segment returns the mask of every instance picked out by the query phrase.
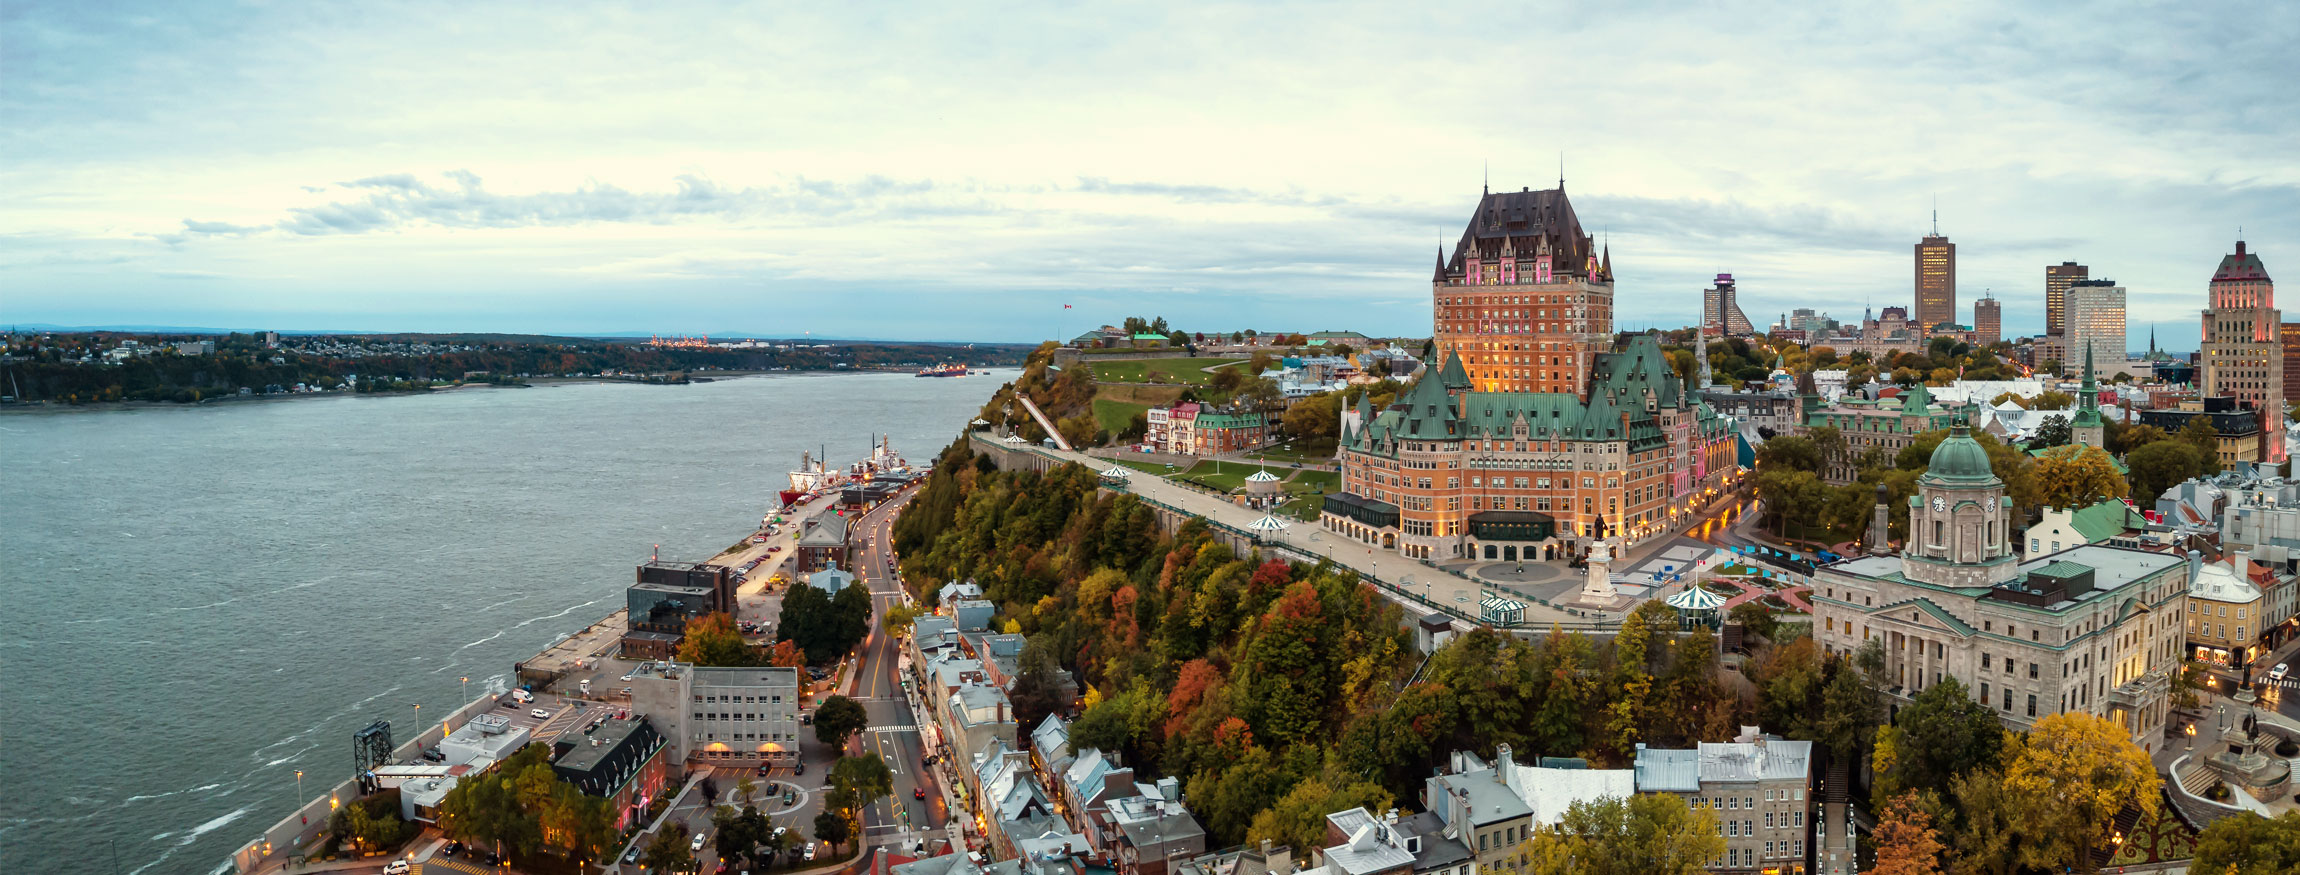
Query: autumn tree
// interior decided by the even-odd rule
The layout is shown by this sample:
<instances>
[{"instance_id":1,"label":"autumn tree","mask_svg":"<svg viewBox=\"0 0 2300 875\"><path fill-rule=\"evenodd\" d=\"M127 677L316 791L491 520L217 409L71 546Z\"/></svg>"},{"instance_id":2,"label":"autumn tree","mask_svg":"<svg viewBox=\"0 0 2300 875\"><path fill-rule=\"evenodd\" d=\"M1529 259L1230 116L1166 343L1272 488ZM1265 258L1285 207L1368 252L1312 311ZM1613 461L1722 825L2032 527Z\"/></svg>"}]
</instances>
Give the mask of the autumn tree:
<instances>
[{"instance_id":1,"label":"autumn tree","mask_svg":"<svg viewBox=\"0 0 2300 875\"><path fill-rule=\"evenodd\" d=\"M797 668L804 667L807 663L806 655L794 641L784 640L775 643L767 652L766 661L767 666Z\"/></svg>"},{"instance_id":2,"label":"autumn tree","mask_svg":"<svg viewBox=\"0 0 2300 875\"><path fill-rule=\"evenodd\" d=\"M1919 806L1913 793L1906 793L1895 797L1888 803L1873 834L1876 850L1876 875L1939 875L1944 847L1931 823L1931 817Z\"/></svg>"},{"instance_id":3,"label":"autumn tree","mask_svg":"<svg viewBox=\"0 0 2300 875\"><path fill-rule=\"evenodd\" d=\"M745 640L727 612L713 612L690 620L676 654L677 660L700 666L748 666L758 664L758 653Z\"/></svg>"},{"instance_id":4,"label":"autumn tree","mask_svg":"<svg viewBox=\"0 0 2300 875\"><path fill-rule=\"evenodd\" d=\"M2201 471L2206 474L2218 473L2220 469L2218 431L2210 415L2194 415L2173 437L2191 447L2195 451Z\"/></svg>"},{"instance_id":5,"label":"autumn tree","mask_svg":"<svg viewBox=\"0 0 2300 875\"><path fill-rule=\"evenodd\" d=\"M2300 871L2300 811L2287 811L2272 819L2248 812L2220 819L2209 826L2198 837L2191 871L2199 873L2246 875L2282 875Z\"/></svg>"},{"instance_id":6,"label":"autumn tree","mask_svg":"<svg viewBox=\"0 0 2300 875\"><path fill-rule=\"evenodd\" d=\"M2117 812L2129 805L2150 816L2158 805L2161 782L2148 755L2132 743L2123 729L2110 721L2079 712L2065 712L2042 717L2026 737L2014 737L2005 774L2005 790L2041 828L2020 847L2020 859L2027 865L2051 869L2086 865L2091 851L2105 844Z\"/></svg>"},{"instance_id":7,"label":"autumn tree","mask_svg":"<svg viewBox=\"0 0 2300 875\"><path fill-rule=\"evenodd\" d=\"M1573 802L1557 824L1540 826L1523 848L1529 859L1527 875L1693 875L1704 872L1708 862L1725 854L1726 842L1712 808L1691 808L1679 795L1663 793Z\"/></svg>"},{"instance_id":8,"label":"autumn tree","mask_svg":"<svg viewBox=\"0 0 2300 875\"><path fill-rule=\"evenodd\" d=\"M2127 491L2125 480L2106 451L2092 446L2068 445L2047 450L2036 459L2033 470L2040 501L2047 507L2067 509L2083 508L2104 500L2124 497Z\"/></svg>"},{"instance_id":9,"label":"autumn tree","mask_svg":"<svg viewBox=\"0 0 2300 875\"><path fill-rule=\"evenodd\" d=\"M1363 807L1369 811L1383 811L1394 805L1394 797L1379 784L1344 774L1329 766L1323 773L1297 784L1274 804L1254 816L1245 840L1249 846L1265 839L1282 846L1301 848L1318 847L1324 843L1327 814Z\"/></svg>"}]
</instances>

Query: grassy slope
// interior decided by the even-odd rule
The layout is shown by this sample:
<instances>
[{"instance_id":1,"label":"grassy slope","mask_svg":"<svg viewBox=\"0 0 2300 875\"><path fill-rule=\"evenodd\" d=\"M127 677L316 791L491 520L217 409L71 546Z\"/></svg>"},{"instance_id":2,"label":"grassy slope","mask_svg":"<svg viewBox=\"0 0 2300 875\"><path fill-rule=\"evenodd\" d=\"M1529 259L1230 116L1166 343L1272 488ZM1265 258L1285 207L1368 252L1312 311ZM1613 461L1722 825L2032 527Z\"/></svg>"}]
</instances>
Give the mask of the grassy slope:
<instances>
[{"instance_id":1,"label":"grassy slope","mask_svg":"<svg viewBox=\"0 0 2300 875\"><path fill-rule=\"evenodd\" d=\"M1086 363L1098 381L1129 383L1151 383L1150 373L1155 371L1164 375L1154 382L1189 385L1207 385L1213 375L1202 369L1227 363L1243 363L1241 359L1219 358L1179 358L1175 359L1096 361Z\"/></svg>"},{"instance_id":2,"label":"grassy slope","mask_svg":"<svg viewBox=\"0 0 2300 875\"><path fill-rule=\"evenodd\" d=\"M1098 428L1115 435L1125 430L1130 423L1133 416L1149 409L1149 405L1132 403L1098 397L1093 400L1092 405Z\"/></svg>"}]
</instances>

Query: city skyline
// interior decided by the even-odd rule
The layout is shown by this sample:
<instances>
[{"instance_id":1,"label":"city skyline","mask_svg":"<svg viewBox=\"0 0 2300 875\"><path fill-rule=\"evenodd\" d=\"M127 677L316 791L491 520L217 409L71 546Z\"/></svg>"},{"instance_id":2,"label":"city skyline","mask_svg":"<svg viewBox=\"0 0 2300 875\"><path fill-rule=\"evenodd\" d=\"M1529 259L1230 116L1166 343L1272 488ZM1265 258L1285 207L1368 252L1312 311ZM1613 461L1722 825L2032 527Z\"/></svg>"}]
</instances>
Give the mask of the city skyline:
<instances>
[{"instance_id":1,"label":"city skyline","mask_svg":"<svg viewBox=\"0 0 2300 875\"><path fill-rule=\"evenodd\" d=\"M1137 312L1195 327L1304 326L1373 330L1432 319L1420 277L1432 243L1453 238L1478 189L1554 188L1561 173L1588 232L1613 249L1620 295L1655 304L1617 328L1688 326L1711 276L1734 273L1748 313L1914 306L1906 260L1939 198L1942 233L1958 243L1959 321L1985 290L2002 302L2008 336L2043 331L2042 266L2075 259L2132 290L2134 328L2154 322L2166 348L2194 349L2211 266L2237 233L2272 260L2300 240L2300 160L2288 151L2299 99L2272 87L2289 17L2228 34L2219 10L2040 27L2043 8L1914 10L1861 22L1694 12L1657 30L1641 17L1553 10L1435 19L1361 6L1306 25L1282 10L1139 11L1119 20L1024 12L995 27L955 12L791 17L574 8L541 23L498 11L463 11L444 33L419 8L297 13L190 4L128 17L55 4L23 7L4 39L16 73L0 86L9 203L0 206L0 323L278 327L289 330L736 334L1001 341L1053 339ZM1565 66L1530 114L1493 116L1476 85L1527 28L1565 35L1605 62ZM1272 33L1251 59L1213 50L1211 33ZM2145 224L2149 247L2123 239Z\"/></svg>"}]
</instances>

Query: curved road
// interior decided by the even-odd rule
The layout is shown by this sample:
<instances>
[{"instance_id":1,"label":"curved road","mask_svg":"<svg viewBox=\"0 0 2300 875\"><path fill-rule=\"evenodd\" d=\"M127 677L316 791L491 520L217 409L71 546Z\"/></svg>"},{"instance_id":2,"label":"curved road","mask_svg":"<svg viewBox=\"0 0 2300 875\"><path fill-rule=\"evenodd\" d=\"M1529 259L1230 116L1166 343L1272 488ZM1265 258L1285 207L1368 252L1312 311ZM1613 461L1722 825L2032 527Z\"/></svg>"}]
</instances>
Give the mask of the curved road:
<instances>
[{"instance_id":1,"label":"curved road","mask_svg":"<svg viewBox=\"0 0 2300 875\"><path fill-rule=\"evenodd\" d=\"M891 527L900 510L918 493L915 486L864 513L852 526L856 573L871 589L873 600L873 621L854 668L854 678L848 694L864 706L870 725L849 743L849 755L867 753L881 757L893 773L894 796L872 804L864 811L864 831L867 843L888 846L906 854L916 845L940 837L950 814L936 777L923 763L925 748L909 697L899 673L901 643L880 625L888 608L906 603L907 597L892 567Z\"/></svg>"}]
</instances>

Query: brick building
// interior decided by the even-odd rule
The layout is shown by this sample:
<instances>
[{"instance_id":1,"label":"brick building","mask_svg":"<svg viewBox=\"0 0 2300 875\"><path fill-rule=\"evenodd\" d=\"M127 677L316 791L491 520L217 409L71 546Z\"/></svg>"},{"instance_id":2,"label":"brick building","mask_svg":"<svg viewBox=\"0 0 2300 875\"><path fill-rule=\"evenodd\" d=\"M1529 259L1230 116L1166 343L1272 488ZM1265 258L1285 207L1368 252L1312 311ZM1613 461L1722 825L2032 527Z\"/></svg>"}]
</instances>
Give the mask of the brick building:
<instances>
[{"instance_id":1,"label":"brick building","mask_svg":"<svg viewBox=\"0 0 2300 875\"><path fill-rule=\"evenodd\" d=\"M2274 306L2273 283L2257 253L2247 253L2245 241L2237 241L2234 253L2224 256L2208 285L2208 307L2201 313L2203 325L2200 380L2202 395L2233 397L2240 408L2254 410L2263 425L2256 432L2260 446L2251 457L2266 462L2281 462L2285 457L2283 442L2285 363L2280 312Z\"/></svg>"},{"instance_id":2,"label":"brick building","mask_svg":"<svg viewBox=\"0 0 2300 875\"><path fill-rule=\"evenodd\" d=\"M1184 455L1212 455L1258 448L1267 443L1267 422L1261 413L1251 411L1227 410L1196 402L1187 402L1167 408L1154 408L1147 413L1148 431L1144 441L1160 452Z\"/></svg>"},{"instance_id":3,"label":"brick building","mask_svg":"<svg viewBox=\"0 0 2300 875\"><path fill-rule=\"evenodd\" d=\"M1583 232L1561 183L1556 190L1484 193L1450 257L1440 252L1433 277L1434 340L1440 356L1460 359L1475 391L1584 394L1597 356L1611 347L1613 327L1613 284L1608 253L1600 254L1593 238Z\"/></svg>"}]
</instances>

